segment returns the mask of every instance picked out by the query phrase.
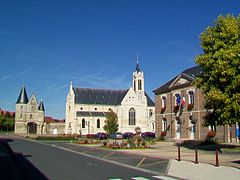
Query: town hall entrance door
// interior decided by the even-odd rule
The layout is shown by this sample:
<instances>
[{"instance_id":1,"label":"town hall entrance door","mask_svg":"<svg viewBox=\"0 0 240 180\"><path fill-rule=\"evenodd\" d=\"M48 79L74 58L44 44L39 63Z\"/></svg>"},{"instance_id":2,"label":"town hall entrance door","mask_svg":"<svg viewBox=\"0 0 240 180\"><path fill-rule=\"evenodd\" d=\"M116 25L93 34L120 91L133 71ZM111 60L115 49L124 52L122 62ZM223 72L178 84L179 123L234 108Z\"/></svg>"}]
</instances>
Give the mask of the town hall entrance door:
<instances>
[{"instance_id":1,"label":"town hall entrance door","mask_svg":"<svg viewBox=\"0 0 240 180\"><path fill-rule=\"evenodd\" d=\"M191 124L190 129L191 127L190 131L191 129L190 134L190 139L194 139L195 137L195 128L196 130L195 126L196 126L194 122L191 122Z\"/></svg>"},{"instance_id":2,"label":"town hall entrance door","mask_svg":"<svg viewBox=\"0 0 240 180\"><path fill-rule=\"evenodd\" d=\"M28 134L36 134L37 132L37 124L34 122L31 122L27 123L27 130Z\"/></svg>"},{"instance_id":3,"label":"town hall entrance door","mask_svg":"<svg viewBox=\"0 0 240 180\"><path fill-rule=\"evenodd\" d=\"M176 139L180 139L181 135L181 125L179 121L176 121Z\"/></svg>"}]
</instances>

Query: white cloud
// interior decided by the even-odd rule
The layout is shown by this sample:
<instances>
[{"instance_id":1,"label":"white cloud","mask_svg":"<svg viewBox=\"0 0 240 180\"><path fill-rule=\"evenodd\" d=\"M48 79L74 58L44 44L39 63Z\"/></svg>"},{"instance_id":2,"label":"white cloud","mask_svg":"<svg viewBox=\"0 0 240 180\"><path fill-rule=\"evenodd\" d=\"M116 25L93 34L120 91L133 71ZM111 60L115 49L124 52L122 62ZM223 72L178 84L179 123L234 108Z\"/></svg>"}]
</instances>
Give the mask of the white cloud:
<instances>
[{"instance_id":1,"label":"white cloud","mask_svg":"<svg viewBox=\"0 0 240 180\"><path fill-rule=\"evenodd\" d=\"M10 75L6 75L0 78L0 82L2 82L10 78L11 76Z\"/></svg>"}]
</instances>

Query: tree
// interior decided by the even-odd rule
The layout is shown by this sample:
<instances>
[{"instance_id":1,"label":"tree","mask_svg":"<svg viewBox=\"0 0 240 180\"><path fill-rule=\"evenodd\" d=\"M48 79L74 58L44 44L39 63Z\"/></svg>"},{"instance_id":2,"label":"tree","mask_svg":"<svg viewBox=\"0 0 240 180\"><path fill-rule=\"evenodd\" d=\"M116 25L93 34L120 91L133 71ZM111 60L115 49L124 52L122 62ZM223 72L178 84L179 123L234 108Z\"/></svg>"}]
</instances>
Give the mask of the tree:
<instances>
[{"instance_id":1,"label":"tree","mask_svg":"<svg viewBox=\"0 0 240 180\"><path fill-rule=\"evenodd\" d=\"M203 71L199 76L195 78L194 83L198 88L202 89L205 94L205 108L209 110L206 119L206 125L213 125L211 126L239 123L240 111L240 14L237 18L232 15L227 15L225 16L219 16L215 22L213 27L209 27L200 35L201 45L203 53L197 56L195 60L197 64L201 66Z\"/></svg>"},{"instance_id":2,"label":"tree","mask_svg":"<svg viewBox=\"0 0 240 180\"><path fill-rule=\"evenodd\" d=\"M115 113L111 110L110 109L106 116L106 121L105 121L106 123L103 128L104 128L105 131L110 134L114 133L118 131L118 125L119 127L118 123L118 119L116 113Z\"/></svg>"}]
</instances>

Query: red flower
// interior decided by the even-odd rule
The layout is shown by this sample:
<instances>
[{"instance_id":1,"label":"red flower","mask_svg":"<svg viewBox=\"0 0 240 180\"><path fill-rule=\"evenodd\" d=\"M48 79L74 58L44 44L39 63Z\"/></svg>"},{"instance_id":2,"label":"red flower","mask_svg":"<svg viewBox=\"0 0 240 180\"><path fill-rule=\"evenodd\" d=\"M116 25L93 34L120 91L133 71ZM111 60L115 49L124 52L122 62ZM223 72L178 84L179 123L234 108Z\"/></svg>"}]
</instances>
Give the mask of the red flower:
<instances>
[{"instance_id":1,"label":"red flower","mask_svg":"<svg viewBox=\"0 0 240 180\"><path fill-rule=\"evenodd\" d=\"M160 135L163 137L166 136L167 132L168 131L162 131Z\"/></svg>"},{"instance_id":2,"label":"red flower","mask_svg":"<svg viewBox=\"0 0 240 180\"><path fill-rule=\"evenodd\" d=\"M210 130L209 132L208 130L207 136L211 138L216 136L216 131L214 131Z\"/></svg>"}]
</instances>

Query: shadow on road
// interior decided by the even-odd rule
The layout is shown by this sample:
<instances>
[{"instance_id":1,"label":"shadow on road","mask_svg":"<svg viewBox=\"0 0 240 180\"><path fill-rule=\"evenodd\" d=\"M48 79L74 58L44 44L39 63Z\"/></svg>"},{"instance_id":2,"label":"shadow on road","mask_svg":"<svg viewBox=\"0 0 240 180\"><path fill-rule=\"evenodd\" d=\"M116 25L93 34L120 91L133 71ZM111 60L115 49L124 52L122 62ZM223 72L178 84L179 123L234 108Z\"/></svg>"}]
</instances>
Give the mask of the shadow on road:
<instances>
[{"instance_id":1,"label":"shadow on road","mask_svg":"<svg viewBox=\"0 0 240 180\"><path fill-rule=\"evenodd\" d=\"M21 153L17 153L12 150L8 143L14 141L11 139L1 139L0 137L0 171L1 169L0 179L11 179L15 180L15 179L19 180L23 179L26 180L30 179L39 180L47 180L48 178L33 165L26 157L31 157L31 155L27 155L25 156Z\"/></svg>"}]
</instances>

